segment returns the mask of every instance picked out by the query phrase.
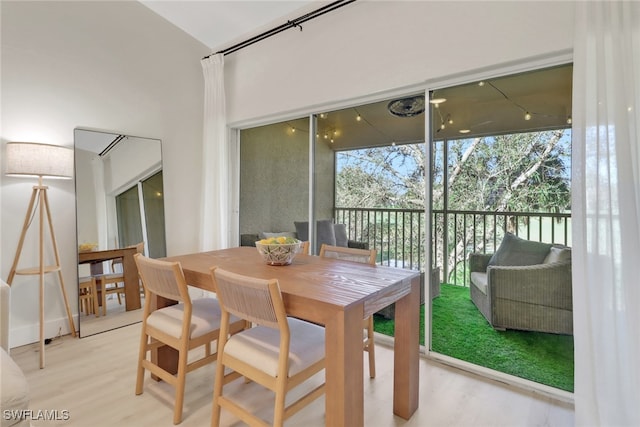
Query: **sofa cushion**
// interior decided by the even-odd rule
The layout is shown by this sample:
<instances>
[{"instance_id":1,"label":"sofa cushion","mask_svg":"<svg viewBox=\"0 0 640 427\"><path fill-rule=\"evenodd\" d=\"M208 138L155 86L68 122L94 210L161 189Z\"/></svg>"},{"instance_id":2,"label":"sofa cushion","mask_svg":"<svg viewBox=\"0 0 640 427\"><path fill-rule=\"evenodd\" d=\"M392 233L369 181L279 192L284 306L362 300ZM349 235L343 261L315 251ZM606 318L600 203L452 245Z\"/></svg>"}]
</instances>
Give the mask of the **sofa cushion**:
<instances>
[{"instance_id":1,"label":"sofa cushion","mask_svg":"<svg viewBox=\"0 0 640 427\"><path fill-rule=\"evenodd\" d=\"M506 233L498 249L491 258L488 265L507 266L520 266L542 264L552 246L551 244L544 243L526 240L518 237L511 233Z\"/></svg>"},{"instance_id":2,"label":"sofa cushion","mask_svg":"<svg viewBox=\"0 0 640 427\"><path fill-rule=\"evenodd\" d=\"M571 261L571 249L564 247L551 247L549 252L542 263L546 264L553 263Z\"/></svg>"}]
</instances>

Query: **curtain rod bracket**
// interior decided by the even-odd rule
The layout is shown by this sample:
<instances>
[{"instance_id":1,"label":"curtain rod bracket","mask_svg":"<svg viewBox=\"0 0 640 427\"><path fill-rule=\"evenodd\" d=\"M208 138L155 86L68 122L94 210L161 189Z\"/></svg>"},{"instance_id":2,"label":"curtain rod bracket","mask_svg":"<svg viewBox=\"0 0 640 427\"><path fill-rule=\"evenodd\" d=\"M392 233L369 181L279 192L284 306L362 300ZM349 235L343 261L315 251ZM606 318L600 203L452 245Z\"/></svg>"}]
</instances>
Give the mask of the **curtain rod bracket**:
<instances>
[{"instance_id":1,"label":"curtain rod bracket","mask_svg":"<svg viewBox=\"0 0 640 427\"><path fill-rule=\"evenodd\" d=\"M294 21L292 21L288 20L287 23L289 26L294 27L298 27L302 33L303 28L302 26Z\"/></svg>"}]
</instances>

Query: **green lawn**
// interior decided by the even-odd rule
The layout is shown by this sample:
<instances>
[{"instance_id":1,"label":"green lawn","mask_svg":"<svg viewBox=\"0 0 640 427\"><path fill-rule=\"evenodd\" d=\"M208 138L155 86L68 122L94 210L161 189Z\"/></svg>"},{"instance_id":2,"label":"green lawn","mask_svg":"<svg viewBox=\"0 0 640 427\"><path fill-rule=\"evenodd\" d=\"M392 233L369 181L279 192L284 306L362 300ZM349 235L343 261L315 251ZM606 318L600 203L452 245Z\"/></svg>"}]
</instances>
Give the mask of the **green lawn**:
<instances>
[{"instance_id":1,"label":"green lawn","mask_svg":"<svg viewBox=\"0 0 640 427\"><path fill-rule=\"evenodd\" d=\"M573 336L521 331L495 331L488 323L470 300L468 288L444 284L441 287L441 295L433 300L432 350L436 352L499 371L564 390L572 392L574 379L573 372ZM393 336L393 320L387 320L379 316L375 316L375 331ZM424 305L421 309L420 343L424 345Z\"/></svg>"}]
</instances>

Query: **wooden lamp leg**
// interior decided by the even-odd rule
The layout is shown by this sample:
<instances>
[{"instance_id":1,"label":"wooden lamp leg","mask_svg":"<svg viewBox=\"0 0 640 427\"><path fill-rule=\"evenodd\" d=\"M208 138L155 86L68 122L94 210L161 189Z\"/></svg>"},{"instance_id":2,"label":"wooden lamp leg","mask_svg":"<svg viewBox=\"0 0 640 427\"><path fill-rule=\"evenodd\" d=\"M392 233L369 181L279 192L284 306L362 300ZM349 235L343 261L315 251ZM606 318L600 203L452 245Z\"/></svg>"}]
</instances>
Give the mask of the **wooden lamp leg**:
<instances>
[{"instance_id":1,"label":"wooden lamp leg","mask_svg":"<svg viewBox=\"0 0 640 427\"><path fill-rule=\"evenodd\" d=\"M45 349L44 324L44 302L45 298L44 279L45 273L50 272L57 271L63 297L68 318L70 331L72 336L76 337L76 331L67 297L62 274L60 260L51 217L46 189L49 188L43 185L40 180L40 185L34 186L30 202L28 207L15 256L7 281L10 286L16 274L39 274L39 314L40 326L39 330L40 340L40 368L44 368L45 363L44 354ZM34 205L37 197L39 205L39 267L35 269L18 270L17 268L23 247L26 234L30 224L30 221L34 213ZM53 266L45 267L44 258L44 232L45 210L52 241L56 264Z\"/></svg>"},{"instance_id":2,"label":"wooden lamp leg","mask_svg":"<svg viewBox=\"0 0 640 427\"><path fill-rule=\"evenodd\" d=\"M7 283L11 286L14 277L16 273L17 266L19 261L23 246L26 233L29 227L30 219L32 215L35 201L38 194L38 189L34 185L31 198L26 214L18 245L12 266L7 281Z\"/></svg>"},{"instance_id":3,"label":"wooden lamp leg","mask_svg":"<svg viewBox=\"0 0 640 427\"><path fill-rule=\"evenodd\" d=\"M58 269L58 274L60 286L62 293L68 318L69 326L70 331L73 337L76 337L76 332L75 325L73 321L72 315L68 301L62 273L61 269ZM48 200L48 196L45 190L44 195L45 206L50 230L52 244L53 246L56 264L57 266L61 266L59 254L52 221Z\"/></svg>"}]
</instances>

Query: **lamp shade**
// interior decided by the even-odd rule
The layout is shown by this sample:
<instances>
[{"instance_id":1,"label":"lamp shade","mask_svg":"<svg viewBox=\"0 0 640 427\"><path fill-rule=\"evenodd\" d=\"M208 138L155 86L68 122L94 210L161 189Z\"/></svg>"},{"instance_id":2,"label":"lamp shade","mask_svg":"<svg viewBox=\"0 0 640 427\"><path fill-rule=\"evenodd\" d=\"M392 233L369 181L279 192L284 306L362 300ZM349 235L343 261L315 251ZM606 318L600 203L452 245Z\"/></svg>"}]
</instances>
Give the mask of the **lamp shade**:
<instances>
[{"instance_id":1,"label":"lamp shade","mask_svg":"<svg viewBox=\"0 0 640 427\"><path fill-rule=\"evenodd\" d=\"M73 178L73 150L65 147L45 144L26 142L10 142L6 144L6 175L34 176L52 178Z\"/></svg>"}]
</instances>

